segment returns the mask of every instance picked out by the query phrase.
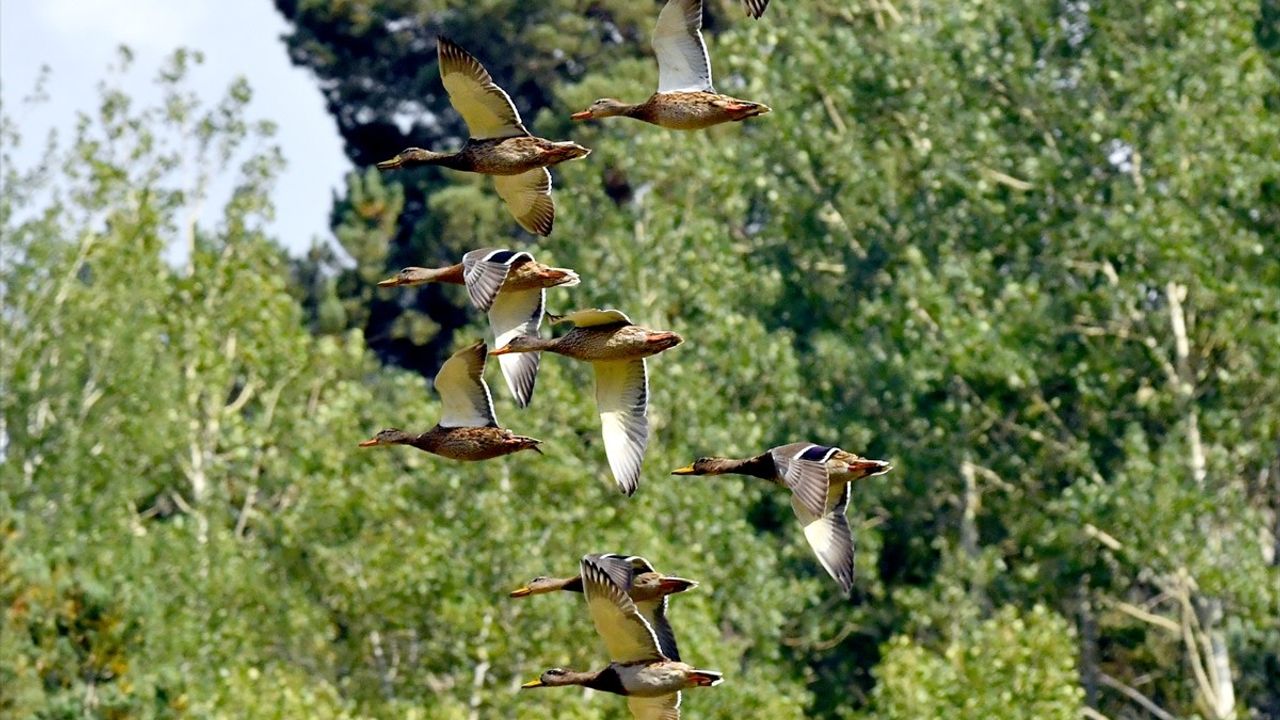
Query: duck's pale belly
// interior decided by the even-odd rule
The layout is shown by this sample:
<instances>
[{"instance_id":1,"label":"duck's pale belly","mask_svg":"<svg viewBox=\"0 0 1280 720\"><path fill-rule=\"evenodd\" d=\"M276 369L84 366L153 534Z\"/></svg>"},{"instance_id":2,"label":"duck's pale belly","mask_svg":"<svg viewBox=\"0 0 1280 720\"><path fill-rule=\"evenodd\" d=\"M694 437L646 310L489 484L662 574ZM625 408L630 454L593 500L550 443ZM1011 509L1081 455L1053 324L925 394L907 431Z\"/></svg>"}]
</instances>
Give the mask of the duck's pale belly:
<instances>
[{"instance_id":1,"label":"duck's pale belly","mask_svg":"<svg viewBox=\"0 0 1280 720\"><path fill-rule=\"evenodd\" d=\"M682 663L670 662L664 662L646 665L624 666L617 667L623 687L632 695L645 697L665 696L689 687L687 676L690 667Z\"/></svg>"}]
</instances>

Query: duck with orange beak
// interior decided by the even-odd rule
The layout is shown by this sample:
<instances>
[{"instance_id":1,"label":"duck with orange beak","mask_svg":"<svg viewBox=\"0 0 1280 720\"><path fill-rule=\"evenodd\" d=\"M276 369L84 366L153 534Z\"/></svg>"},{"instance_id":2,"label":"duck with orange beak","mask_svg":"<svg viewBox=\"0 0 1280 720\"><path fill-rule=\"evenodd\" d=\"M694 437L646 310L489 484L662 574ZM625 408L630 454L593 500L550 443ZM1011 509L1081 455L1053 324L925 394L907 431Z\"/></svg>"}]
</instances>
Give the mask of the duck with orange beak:
<instances>
[{"instance_id":1,"label":"duck with orange beak","mask_svg":"<svg viewBox=\"0 0 1280 720\"><path fill-rule=\"evenodd\" d=\"M852 593L854 573L854 547L851 530L846 516L851 481L888 473L893 468L888 462L868 459L835 447L827 447L805 442L776 447L752 458L738 459L715 457L700 458L690 465L674 470L672 475L695 475L702 476L731 474L746 475L767 480L792 490L792 509L803 526L806 539L824 568L840 586L846 596Z\"/></svg>"},{"instance_id":2,"label":"duck with orange beak","mask_svg":"<svg viewBox=\"0 0 1280 720\"><path fill-rule=\"evenodd\" d=\"M681 335L668 331L655 331L636 325L622 312L612 309L578 310L563 316L549 316L552 325L568 321L575 326L568 334L551 339L528 335L515 336L504 346L491 351L491 355L548 351L592 364L596 381L596 395L606 452L614 478L622 492L631 496L638 486L640 469L648 439L647 405L648 379L645 359L683 343Z\"/></svg>"}]
</instances>

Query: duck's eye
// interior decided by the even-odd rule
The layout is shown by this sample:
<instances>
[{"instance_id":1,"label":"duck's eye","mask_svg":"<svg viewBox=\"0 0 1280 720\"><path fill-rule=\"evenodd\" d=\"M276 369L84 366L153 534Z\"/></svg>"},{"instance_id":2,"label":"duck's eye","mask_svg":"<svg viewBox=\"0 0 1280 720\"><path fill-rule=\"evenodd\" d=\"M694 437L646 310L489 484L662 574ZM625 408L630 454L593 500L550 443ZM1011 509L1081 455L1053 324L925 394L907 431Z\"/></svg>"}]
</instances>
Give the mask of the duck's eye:
<instances>
[{"instance_id":1,"label":"duck's eye","mask_svg":"<svg viewBox=\"0 0 1280 720\"><path fill-rule=\"evenodd\" d=\"M537 583L544 582L549 579L544 576L537 576L532 579L530 583Z\"/></svg>"}]
</instances>

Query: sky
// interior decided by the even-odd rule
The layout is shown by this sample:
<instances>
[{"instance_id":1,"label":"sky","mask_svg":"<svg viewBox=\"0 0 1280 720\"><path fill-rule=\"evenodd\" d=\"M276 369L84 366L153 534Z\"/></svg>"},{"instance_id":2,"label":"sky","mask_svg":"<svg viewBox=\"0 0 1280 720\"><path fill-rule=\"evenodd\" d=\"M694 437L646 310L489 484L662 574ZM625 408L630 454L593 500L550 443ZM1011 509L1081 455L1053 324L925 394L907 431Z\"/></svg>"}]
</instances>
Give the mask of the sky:
<instances>
[{"instance_id":1,"label":"sky","mask_svg":"<svg viewBox=\"0 0 1280 720\"><path fill-rule=\"evenodd\" d=\"M296 255L316 241L329 242L328 215L334 193L351 167L343 153L341 142L314 78L305 70L291 66L281 36L288 28L269 0L0 0L0 90L6 112L13 116L24 136L33 142L44 137L49 127L57 127L62 137L68 137L76 111L87 111L95 106L96 86L116 58L116 49L123 43L135 51L135 65L122 88L131 95L150 95L151 80L165 57L180 46L204 52L206 62L192 72L189 86L209 106L221 98L235 77L246 76L255 93L249 108L250 118L271 120L278 124L277 138L287 162L273 196L278 211L269 231ZM39 107L21 107L20 99L29 94L44 64L51 72L46 88L50 101ZM219 208L230 186L215 186L208 208Z\"/></svg>"}]
</instances>

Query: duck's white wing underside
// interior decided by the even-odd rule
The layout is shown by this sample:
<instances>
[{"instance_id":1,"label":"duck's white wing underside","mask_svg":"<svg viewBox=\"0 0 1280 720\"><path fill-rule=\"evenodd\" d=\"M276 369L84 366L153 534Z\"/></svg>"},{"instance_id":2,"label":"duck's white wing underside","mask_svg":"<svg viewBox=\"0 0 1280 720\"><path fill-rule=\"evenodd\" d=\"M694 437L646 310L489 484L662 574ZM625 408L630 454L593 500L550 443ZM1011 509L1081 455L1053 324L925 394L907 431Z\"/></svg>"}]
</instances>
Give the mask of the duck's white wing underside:
<instances>
[{"instance_id":1,"label":"duck's white wing underside","mask_svg":"<svg viewBox=\"0 0 1280 720\"><path fill-rule=\"evenodd\" d=\"M648 439L647 404L647 373L644 359L621 361L598 361L593 363L596 381L596 394L606 452L612 473L620 489L627 495L633 495L638 485L640 470Z\"/></svg>"},{"instance_id":2,"label":"duck's white wing underside","mask_svg":"<svg viewBox=\"0 0 1280 720\"><path fill-rule=\"evenodd\" d=\"M682 694L678 692L670 695L655 697L628 696L628 706L634 720L679 720L681 716L680 707L682 699Z\"/></svg>"},{"instance_id":3,"label":"duck's white wing underside","mask_svg":"<svg viewBox=\"0 0 1280 720\"><path fill-rule=\"evenodd\" d=\"M554 203L551 196L551 177L549 171L544 167L534 169L515 175L497 175L493 176L497 192L507 205L511 213L522 227L529 232L542 236L548 236L553 229L555 213Z\"/></svg>"},{"instance_id":4,"label":"duck's white wing underside","mask_svg":"<svg viewBox=\"0 0 1280 720\"><path fill-rule=\"evenodd\" d=\"M442 427L472 427L497 426L489 390L482 377L487 355L485 346L482 340L457 352L444 363L435 377L434 385L441 397L443 411L439 423Z\"/></svg>"},{"instance_id":5,"label":"duck's white wing underside","mask_svg":"<svg viewBox=\"0 0 1280 720\"><path fill-rule=\"evenodd\" d=\"M702 20L703 0L669 0L660 12L653 36L652 42L659 68L659 93L687 91L713 91L711 69L706 47L700 31Z\"/></svg>"},{"instance_id":6,"label":"duck's white wing underside","mask_svg":"<svg viewBox=\"0 0 1280 720\"><path fill-rule=\"evenodd\" d=\"M809 443L793 443L770 451L776 467L785 484L793 493L793 498L804 506L811 515L819 516L826 512L830 485L830 478L827 463L839 448L830 448Z\"/></svg>"},{"instance_id":7,"label":"duck's white wing underside","mask_svg":"<svg viewBox=\"0 0 1280 720\"><path fill-rule=\"evenodd\" d=\"M520 335L538 336L544 310L545 291L541 289L519 291L506 291L499 294L493 302L488 313L490 324L495 336L495 347L501 348ZM532 397L540 362L540 353L536 352L500 354L497 359L507 384L520 407L526 407Z\"/></svg>"},{"instance_id":8,"label":"duck's white wing underside","mask_svg":"<svg viewBox=\"0 0 1280 720\"><path fill-rule=\"evenodd\" d=\"M511 269L518 263L532 261L532 257L529 253L504 249L482 248L466 253L463 257L464 280L469 297L474 306L483 311L488 311L503 285Z\"/></svg>"},{"instance_id":9,"label":"duck's white wing underside","mask_svg":"<svg viewBox=\"0 0 1280 720\"><path fill-rule=\"evenodd\" d=\"M849 483L846 483L834 503L827 512L815 516L799 503L794 495L792 499L793 510L803 526L805 537L823 567L840 586L846 596L852 591L854 576L854 547L851 531L846 514L849 495Z\"/></svg>"},{"instance_id":10,"label":"duck's white wing underside","mask_svg":"<svg viewBox=\"0 0 1280 720\"><path fill-rule=\"evenodd\" d=\"M444 38L438 40L438 55L440 75L452 105L466 123L470 137L478 139L490 139L523 136L529 135L510 97L494 83L491 77L478 60L456 44Z\"/></svg>"},{"instance_id":11,"label":"duck's white wing underside","mask_svg":"<svg viewBox=\"0 0 1280 720\"><path fill-rule=\"evenodd\" d=\"M660 659L661 655L656 636L648 623L642 616L622 585L610 575L600 559L587 556L581 561L580 568L588 609L598 633L603 640L611 660L618 663L625 663Z\"/></svg>"}]
</instances>

